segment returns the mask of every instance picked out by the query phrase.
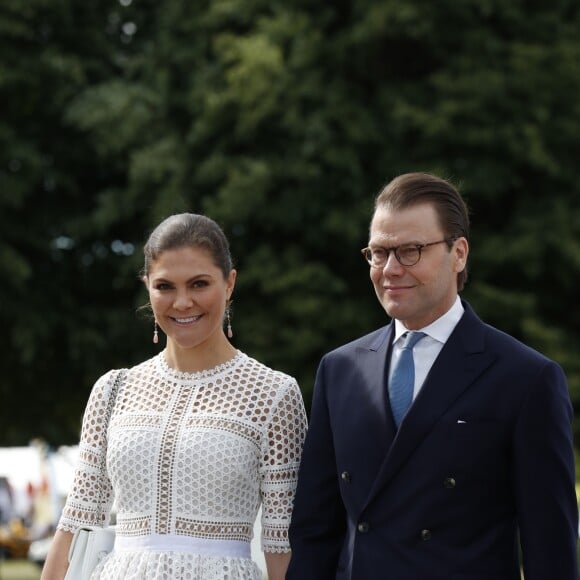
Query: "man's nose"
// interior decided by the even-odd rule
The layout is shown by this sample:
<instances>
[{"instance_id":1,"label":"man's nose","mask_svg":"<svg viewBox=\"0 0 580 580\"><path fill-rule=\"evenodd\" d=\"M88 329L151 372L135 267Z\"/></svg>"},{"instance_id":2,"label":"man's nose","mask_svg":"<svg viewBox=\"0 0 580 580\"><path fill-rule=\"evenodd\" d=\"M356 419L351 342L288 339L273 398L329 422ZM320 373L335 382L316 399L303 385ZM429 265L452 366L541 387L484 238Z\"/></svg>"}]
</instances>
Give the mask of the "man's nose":
<instances>
[{"instance_id":1,"label":"man's nose","mask_svg":"<svg viewBox=\"0 0 580 580\"><path fill-rule=\"evenodd\" d=\"M392 249L388 255L383 268L383 272L399 272L404 269L404 266L400 264L400 263L396 257L395 253Z\"/></svg>"}]
</instances>

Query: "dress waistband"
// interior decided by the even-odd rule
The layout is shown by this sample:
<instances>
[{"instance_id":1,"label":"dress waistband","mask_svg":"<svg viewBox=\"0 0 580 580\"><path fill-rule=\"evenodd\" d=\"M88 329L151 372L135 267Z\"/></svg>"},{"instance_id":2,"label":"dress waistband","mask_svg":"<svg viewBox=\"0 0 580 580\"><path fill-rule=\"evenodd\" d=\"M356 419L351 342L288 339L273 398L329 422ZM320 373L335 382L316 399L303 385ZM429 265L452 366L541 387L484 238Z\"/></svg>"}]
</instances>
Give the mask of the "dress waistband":
<instances>
[{"instance_id":1,"label":"dress waistband","mask_svg":"<svg viewBox=\"0 0 580 580\"><path fill-rule=\"evenodd\" d=\"M184 552L193 554L245 558L251 558L251 547L249 542L234 540L218 540L186 536L152 534L144 536L115 536L114 552L129 551L155 551Z\"/></svg>"}]
</instances>

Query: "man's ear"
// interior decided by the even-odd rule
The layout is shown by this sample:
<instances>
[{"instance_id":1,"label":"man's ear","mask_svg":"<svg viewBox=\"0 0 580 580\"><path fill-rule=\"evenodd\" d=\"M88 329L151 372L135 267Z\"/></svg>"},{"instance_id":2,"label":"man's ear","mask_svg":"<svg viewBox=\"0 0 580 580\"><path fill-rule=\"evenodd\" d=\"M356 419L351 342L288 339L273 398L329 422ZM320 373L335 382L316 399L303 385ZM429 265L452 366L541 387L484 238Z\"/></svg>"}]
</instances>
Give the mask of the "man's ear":
<instances>
[{"instance_id":1,"label":"man's ear","mask_svg":"<svg viewBox=\"0 0 580 580\"><path fill-rule=\"evenodd\" d=\"M467 263L467 259L469 252L469 245L465 237L460 237L454 242L454 246L453 251L455 254L455 271L459 272L463 271L466 267Z\"/></svg>"}]
</instances>

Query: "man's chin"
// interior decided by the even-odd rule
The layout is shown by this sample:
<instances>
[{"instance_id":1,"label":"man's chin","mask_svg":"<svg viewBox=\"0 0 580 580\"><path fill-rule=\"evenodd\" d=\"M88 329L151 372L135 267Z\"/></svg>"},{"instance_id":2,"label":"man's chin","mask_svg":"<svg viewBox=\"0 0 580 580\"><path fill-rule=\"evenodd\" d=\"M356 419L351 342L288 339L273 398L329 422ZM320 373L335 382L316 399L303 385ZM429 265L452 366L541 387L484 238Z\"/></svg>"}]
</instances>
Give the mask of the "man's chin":
<instances>
[{"instance_id":1,"label":"man's chin","mask_svg":"<svg viewBox=\"0 0 580 580\"><path fill-rule=\"evenodd\" d=\"M382 305L385 311L390 318L401 320L404 320L409 314L408 310L404 306L397 302L390 300L387 301L383 301Z\"/></svg>"}]
</instances>

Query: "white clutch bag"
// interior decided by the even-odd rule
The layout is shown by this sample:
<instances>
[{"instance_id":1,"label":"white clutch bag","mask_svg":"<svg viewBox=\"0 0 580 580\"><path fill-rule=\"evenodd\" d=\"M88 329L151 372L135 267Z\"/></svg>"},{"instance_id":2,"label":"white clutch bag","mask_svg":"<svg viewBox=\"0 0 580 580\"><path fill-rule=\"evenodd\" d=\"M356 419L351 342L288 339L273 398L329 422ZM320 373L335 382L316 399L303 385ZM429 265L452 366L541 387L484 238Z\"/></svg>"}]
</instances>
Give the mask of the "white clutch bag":
<instances>
[{"instance_id":1,"label":"white clutch bag","mask_svg":"<svg viewBox=\"0 0 580 580\"><path fill-rule=\"evenodd\" d=\"M113 549L115 538L115 528L112 526L103 528L99 527L81 527L75 531L69 551L69 567L64 580L88 580L99 562Z\"/></svg>"}]
</instances>

